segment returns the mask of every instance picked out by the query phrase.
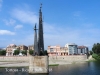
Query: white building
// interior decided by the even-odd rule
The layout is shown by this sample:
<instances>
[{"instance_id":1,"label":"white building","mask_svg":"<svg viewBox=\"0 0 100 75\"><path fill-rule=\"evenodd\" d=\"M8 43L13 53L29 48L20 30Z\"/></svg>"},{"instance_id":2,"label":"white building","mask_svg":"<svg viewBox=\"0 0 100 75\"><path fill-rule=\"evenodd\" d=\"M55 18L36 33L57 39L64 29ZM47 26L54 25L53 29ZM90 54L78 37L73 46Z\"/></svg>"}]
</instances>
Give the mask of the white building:
<instances>
[{"instance_id":1,"label":"white building","mask_svg":"<svg viewBox=\"0 0 100 75\"><path fill-rule=\"evenodd\" d=\"M64 46L68 48L68 55L74 55L78 54L77 49L77 45L74 43L69 43Z\"/></svg>"},{"instance_id":2,"label":"white building","mask_svg":"<svg viewBox=\"0 0 100 75\"><path fill-rule=\"evenodd\" d=\"M14 50L16 50L16 45L15 44L11 44L7 46L6 51L6 56L13 56Z\"/></svg>"}]
</instances>

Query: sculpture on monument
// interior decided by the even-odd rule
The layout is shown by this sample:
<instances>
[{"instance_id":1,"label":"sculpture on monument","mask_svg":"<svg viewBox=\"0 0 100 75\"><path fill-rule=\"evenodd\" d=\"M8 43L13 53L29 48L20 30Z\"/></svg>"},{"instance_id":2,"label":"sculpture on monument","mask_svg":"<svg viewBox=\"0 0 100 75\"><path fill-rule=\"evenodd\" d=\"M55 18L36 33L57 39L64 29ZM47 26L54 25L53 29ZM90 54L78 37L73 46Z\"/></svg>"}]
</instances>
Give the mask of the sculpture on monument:
<instances>
[{"instance_id":1,"label":"sculpture on monument","mask_svg":"<svg viewBox=\"0 0 100 75\"><path fill-rule=\"evenodd\" d=\"M40 55L38 56L44 55L44 44L43 31L43 27L42 14L41 7L42 9L42 4L41 4L39 12L39 22L38 35L38 41L37 38L37 34L36 23L35 25L34 32L35 30L34 39L34 55Z\"/></svg>"}]
</instances>

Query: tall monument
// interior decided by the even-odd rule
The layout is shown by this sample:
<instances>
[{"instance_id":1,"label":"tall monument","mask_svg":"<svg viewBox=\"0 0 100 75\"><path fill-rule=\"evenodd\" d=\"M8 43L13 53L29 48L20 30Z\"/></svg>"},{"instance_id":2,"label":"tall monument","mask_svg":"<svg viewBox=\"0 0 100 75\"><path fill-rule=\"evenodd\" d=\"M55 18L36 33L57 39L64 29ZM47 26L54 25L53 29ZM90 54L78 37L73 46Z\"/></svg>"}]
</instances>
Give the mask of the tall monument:
<instances>
[{"instance_id":1,"label":"tall monument","mask_svg":"<svg viewBox=\"0 0 100 75\"><path fill-rule=\"evenodd\" d=\"M43 26L42 13L41 9L42 7L42 3L39 10L39 22L38 35L38 41L37 38L37 33L36 24L34 30L35 31L34 40L34 55L40 55L38 56L44 55L44 43L43 30Z\"/></svg>"},{"instance_id":2,"label":"tall monument","mask_svg":"<svg viewBox=\"0 0 100 75\"><path fill-rule=\"evenodd\" d=\"M35 23L34 32L34 55L39 55L38 45L37 34L37 30L36 25Z\"/></svg>"},{"instance_id":3,"label":"tall monument","mask_svg":"<svg viewBox=\"0 0 100 75\"><path fill-rule=\"evenodd\" d=\"M41 9L42 7L42 3L39 10L39 24L38 37L38 44L39 54L41 54L41 52L44 53L44 43L43 30L43 26L42 13Z\"/></svg>"},{"instance_id":4,"label":"tall monument","mask_svg":"<svg viewBox=\"0 0 100 75\"><path fill-rule=\"evenodd\" d=\"M37 73L49 73L49 65L48 67L49 62L48 59L49 61L48 56L45 56L44 53L44 44L43 31L43 27L42 14L41 7L42 9L42 4L41 4L39 12L39 22L38 35L38 42L37 39L37 30L36 25L35 23L34 32L35 30L34 35L34 56L30 56L29 59L29 73L34 73L32 74Z\"/></svg>"}]
</instances>

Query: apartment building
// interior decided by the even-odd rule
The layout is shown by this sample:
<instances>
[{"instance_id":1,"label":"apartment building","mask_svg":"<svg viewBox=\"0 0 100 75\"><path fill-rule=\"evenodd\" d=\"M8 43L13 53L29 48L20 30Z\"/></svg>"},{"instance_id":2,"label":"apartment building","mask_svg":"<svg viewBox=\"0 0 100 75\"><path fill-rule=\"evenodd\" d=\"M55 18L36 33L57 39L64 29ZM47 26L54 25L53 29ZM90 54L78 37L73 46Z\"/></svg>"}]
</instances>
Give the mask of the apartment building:
<instances>
[{"instance_id":1,"label":"apartment building","mask_svg":"<svg viewBox=\"0 0 100 75\"><path fill-rule=\"evenodd\" d=\"M48 46L48 47L47 51L49 56L63 56L68 55L68 49L65 47L60 47L59 45L57 46Z\"/></svg>"}]
</instances>

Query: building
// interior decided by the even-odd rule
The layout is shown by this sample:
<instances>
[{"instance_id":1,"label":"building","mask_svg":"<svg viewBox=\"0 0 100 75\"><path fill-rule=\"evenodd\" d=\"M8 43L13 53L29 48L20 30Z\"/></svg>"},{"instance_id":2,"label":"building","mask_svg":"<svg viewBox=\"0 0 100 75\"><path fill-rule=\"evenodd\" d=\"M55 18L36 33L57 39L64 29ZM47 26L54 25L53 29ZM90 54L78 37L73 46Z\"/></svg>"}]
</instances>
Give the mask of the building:
<instances>
[{"instance_id":1,"label":"building","mask_svg":"<svg viewBox=\"0 0 100 75\"><path fill-rule=\"evenodd\" d=\"M78 46L74 43L69 43L64 46L66 47L54 46L48 46L48 47L47 51L49 56L60 56L73 55L81 55L88 54L88 47L84 46Z\"/></svg>"},{"instance_id":2,"label":"building","mask_svg":"<svg viewBox=\"0 0 100 75\"><path fill-rule=\"evenodd\" d=\"M14 49L15 51L17 46L15 44L11 44L7 46L6 51L6 56L13 56L14 51Z\"/></svg>"},{"instance_id":3,"label":"building","mask_svg":"<svg viewBox=\"0 0 100 75\"><path fill-rule=\"evenodd\" d=\"M88 51L88 47L84 46L78 46L78 54L81 55L86 54L90 51Z\"/></svg>"},{"instance_id":4,"label":"building","mask_svg":"<svg viewBox=\"0 0 100 75\"><path fill-rule=\"evenodd\" d=\"M13 56L15 50L28 50L28 47L24 45L22 45L16 46L15 44L11 44L7 46L6 49L6 56Z\"/></svg>"},{"instance_id":5,"label":"building","mask_svg":"<svg viewBox=\"0 0 100 75\"><path fill-rule=\"evenodd\" d=\"M48 50L47 51L49 56L63 56L68 55L68 49L66 47L54 46L48 46Z\"/></svg>"},{"instance_id":6,"label":"building","mask_svg":"<svg viewBox=\"0 0 100 75\"><path fill-rule=\"evenodd\" d=\"M76 55L77 53L77 45L74 43L69 43L71 44L67 44L64 46L68 48L68 55Z\"/></svg>"},{"instance_id":7,"label":"building","mask_svg":"<svg viewBox=\"0 0 100 75\"><path fill-rule=\"evenodd\" d=\"M60 50L60 46L48 46L48 47L47 51L49 56L54 56L59 55ZM57 54L57 52L58 52L58 53Z\"/></svg>"},{"instance_id":8,"label":"building","mask_svg":"<svg viewBox=\"0 0 100 75\"><path fill-rule=\"evenodd\" d=\"M64 55L62 56L68 55L68 48L66 47L60 47L60 52L61 54L59 55Z\"/></svg>"},{"instance_id":9,"label":"building","mask_svg":"<svg viewBox=\"0 0 100 75\"><path fill-rule=\"evenodd\" d=\"M19 50L28 50L28 47L24 45L20 45L18 46Z\"/></svg>"},{"instance_id":10,"label":"building","mask_svg":"<svg viewBox=\"0 0 100 75\"><path fill-rule=\"evenodd\" d=\"M28 50L34 50L34 45L29 45L28 48Z\"/></svg>"}]
</instances>

